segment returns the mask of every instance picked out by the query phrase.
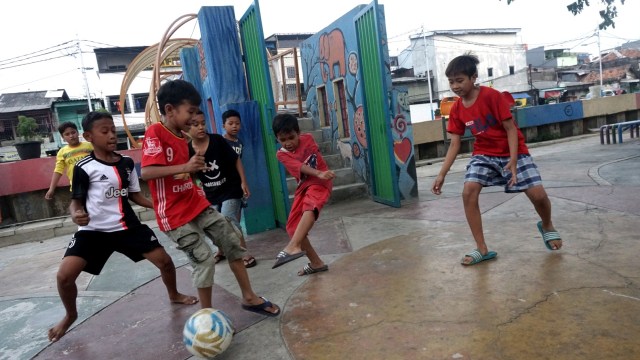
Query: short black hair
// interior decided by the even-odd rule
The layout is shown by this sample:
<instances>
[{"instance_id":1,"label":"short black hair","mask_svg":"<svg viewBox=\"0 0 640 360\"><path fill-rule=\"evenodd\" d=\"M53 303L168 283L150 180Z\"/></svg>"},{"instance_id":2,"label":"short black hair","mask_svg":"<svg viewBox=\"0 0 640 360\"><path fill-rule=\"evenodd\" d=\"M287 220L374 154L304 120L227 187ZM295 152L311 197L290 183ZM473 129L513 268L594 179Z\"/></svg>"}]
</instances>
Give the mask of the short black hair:
<instances>
[{"instance_id":1,"label":"short black hair","mask_svg":"<svg viewBox=\"0 0 640 360\"><path fill-rule=\"evenodd\" d=\"M82 122L82 126L84 131L91 131L94 123L99 120L106 118L113 120L113 119L112 115L108 112L104 111L91 111L93 112L89 112L83 119Z\"/></svg>"},{"instance_id":2,"label":"short black hair","mask_svg":"<svg viewBox=\"0 0 640 360\"><path fill-rule=\"evenodd\" d=\"M272 124L272 129L276 137L280 133L288 133L294 131L298 133L300 132L298 120L293 114L279 114L274 117Z\"/></svg>"},{"instance_id":3,"label":"short black hair","mask_svg":"<svg viewBox=\"0 0 640 360\"><path fill-rule=\"evenodd\" d=\"M158 106L161 114L166 116L165 109L165 105L170 104L177 107L185 101L194 106L199 106L202 100L200 95L195 87L190 83L184 80L177 79L168 81L161 85L157 93Z\"/></svg>"},{"instance_id":4,"label":"short black hair","mask_svg":"<svg viewBox=\"0 0 640 360\"><path fill-rule=\"evenodd\" d=\"M72 128L76 130L77 131L78 129L76 124L72 122L68 121L61 123L57 128L61 136L64 133L67 128Z\"/></svg>"},{"instance_id":5,"label":"short black hair","mask_svg":"<svg viewBox=\"0 0 640 360\"><path fill-rule=\"evenodd\" d=\"M225 124L227 119L230 117L236 117L239 119L241 119L240 113L237 111L233 109L228 109L230 110L225 111L222 115L223 124Z\"/></svg>"},{"instance_id":6,"label":"short black hair","mask_svg":"<svg viewBox=\"0 0 640 360\"><path fill-rule=\"evenodd\" d=\"M472 77L478 73L477 68L478 63L479 65L479 60L477 56L470 53L466 53L457 57L450 61L445 71L446 77L451 77L457 74L463 74L469 77Z\"/></svg>"},{"instance_id":7,"label":"short black hair","mask_svg":"<svg viewBox=\"0 0 640 360\"><path fill-rule=\"evenodd\" d=\"M204 115L204 112L200 109L199 108L196 112L196 115L202 115L200 114Z\"/></svg>"}]
</instances>

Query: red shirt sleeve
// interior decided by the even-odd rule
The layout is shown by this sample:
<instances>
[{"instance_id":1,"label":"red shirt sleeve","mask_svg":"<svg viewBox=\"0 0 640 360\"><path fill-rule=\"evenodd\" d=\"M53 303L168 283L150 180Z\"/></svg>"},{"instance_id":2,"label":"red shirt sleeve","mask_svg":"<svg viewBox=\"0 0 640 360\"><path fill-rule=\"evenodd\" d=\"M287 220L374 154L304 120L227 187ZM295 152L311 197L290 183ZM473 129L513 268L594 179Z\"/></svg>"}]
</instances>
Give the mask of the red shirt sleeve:
<instances>
[{"instance_id":1,"label":"red shirt sleeve","mask_svg":"<svg viewBox=\"0 0 640 360\"><path fill-rule=\"evenodd\" d=\"M461 100L459 99L451 106L450 113L447 125L447 132L458 135L462 136L464 133L466 128L464 122L461 120L459 112L460 111L459 107L461 106Z\"/></svg>"},{"instance_id":2,"label":"red shirt sleeve","mask_svg":"<svg viewBox=\"0 0 640 360\"><path fill-rule=\"evenodd\" d=\"M163 147L163 142L161 138L161 129L157 125L159 124L153 124L145 132L145 134L142 149L142 156L141 165L142 167L156 165L160 165L164 166L167 165L167 161Z\"/></svg>"}]
</instances>

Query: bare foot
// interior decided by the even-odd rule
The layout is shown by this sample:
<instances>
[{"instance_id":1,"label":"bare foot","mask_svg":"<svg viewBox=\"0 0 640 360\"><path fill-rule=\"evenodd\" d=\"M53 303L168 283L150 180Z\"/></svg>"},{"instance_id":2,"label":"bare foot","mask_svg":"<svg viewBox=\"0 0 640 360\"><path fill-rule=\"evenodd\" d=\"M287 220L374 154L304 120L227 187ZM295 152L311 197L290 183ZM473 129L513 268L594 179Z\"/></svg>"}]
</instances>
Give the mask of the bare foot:
<instances>
[{"instance_id":1,"label":"bare foot","mask_svg":"<svg viewBox=\"0 0 640 360\"><path fill-rule=\"evenodd\" d=\"M182 294L179 293L177 296L170 298L171 302L175 304L179 304L192 305L197 304L199 300L195 297Z\"/></svg>"},{"instance_id":2,"label":"bare foot","mask_svg":"<svg viewBox=\"0 0 640 360\"><path fill-rule=\"evenodd\" d=\"M552 240L550 241L549 242L550 247L551 245L552 250L557 250L561 248L562 246L562 240Z\"/></svg>"},{"instance_id":3,"label":"bare foot","mask_svg":"<svg viewBox=\"0 0 640 360\"><path fill-rule=\"evenodd\" d=\"M61 321L48 331L48 335L49 341L54 342L58 341L61 337L65 335L70 326L74 323L77 318L77 315L71 316L67 314Z\"/></svg>"}]
</instances>

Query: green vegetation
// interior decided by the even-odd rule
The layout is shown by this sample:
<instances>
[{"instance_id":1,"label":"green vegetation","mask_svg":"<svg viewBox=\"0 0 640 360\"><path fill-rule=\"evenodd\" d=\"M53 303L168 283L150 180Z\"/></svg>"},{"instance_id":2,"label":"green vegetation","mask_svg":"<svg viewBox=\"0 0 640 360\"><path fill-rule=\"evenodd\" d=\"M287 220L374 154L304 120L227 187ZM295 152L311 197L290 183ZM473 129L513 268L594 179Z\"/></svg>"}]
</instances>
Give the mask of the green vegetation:
<instances>
[{"instance_id":1,"label":"green vegetation","mask_svg":"<svg viewBox=\"0 0 640 360\"><path fill-rule=\"evenodd\" d=\"M615 28L615 24L614 19L618 14L616 5L616 1L619 1L621 5L624 5L625 0L600 0L600 2L604 5L604 9L599 12L600 16L603 21L599 25L599 29L602 30L606 29L609 27ZM580 14L584 10L585 6L590 6L589 0L577 0L567 5L567 9L575 15ZM508 5L516 0L507 0Z\"/></svg>"},{"instance_id":2,"label":"green vegetation","mask_svg":"<svg viewBox=\"0 0 640 360\"><path fill-rule=\"evenodd\" d=\"M37 132L38 126L36 121L34 118L21 115L18 118L18 124L16 128L16 132L18 136L22 137L24 141L29 141L33 140L38 135Z\"/></svg>"}]
</instances>

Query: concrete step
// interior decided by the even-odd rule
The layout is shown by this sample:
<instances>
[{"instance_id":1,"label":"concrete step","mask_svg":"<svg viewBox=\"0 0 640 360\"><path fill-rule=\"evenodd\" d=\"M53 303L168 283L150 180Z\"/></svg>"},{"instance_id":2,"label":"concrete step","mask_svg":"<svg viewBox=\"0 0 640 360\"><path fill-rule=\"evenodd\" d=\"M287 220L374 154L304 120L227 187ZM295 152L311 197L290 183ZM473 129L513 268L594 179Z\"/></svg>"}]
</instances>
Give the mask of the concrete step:
<instances>
[{"instance_id":1,"label":"concrete step","mask_svg":"<svg viewBox=\"0 0 640 360\"><path fill-rule=\"evenodd\" d=\"M301 132L307 132L315 130L314 126L313 119L308 117L304 117L302 118L298 118L299 127Z\"/></svg>"},{"instance_id":2,"label":"concrete step","mask_svg":"<svg viewBox=\"0 0 640 360\"><path fill-rule=\"evenodd\" d=\"M344 167L345 167L345 165L344 160L340 154L331 154L325 155L323 152L323 157L325 161L327 164L328 168L333 170L336 169L340 169Z\"/></svg>"},{"instance_id":3,"label":"concrete step","mask_svg":"<svg viewBox=\"0 0 640 360\"><path fill-rule=\"evenodd\" d=\"M355 174L351 168L342 168L334 170L336 177L333 181L334 188L337 186L346 185L358 182L357 181ZM287 186L289 194L293 194L297 187L296 179L290 176L287 179Z\"/></svg>"}]
</instances>

